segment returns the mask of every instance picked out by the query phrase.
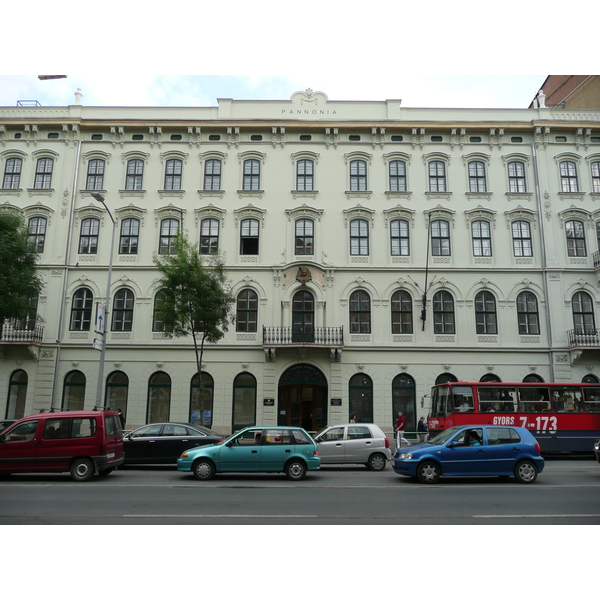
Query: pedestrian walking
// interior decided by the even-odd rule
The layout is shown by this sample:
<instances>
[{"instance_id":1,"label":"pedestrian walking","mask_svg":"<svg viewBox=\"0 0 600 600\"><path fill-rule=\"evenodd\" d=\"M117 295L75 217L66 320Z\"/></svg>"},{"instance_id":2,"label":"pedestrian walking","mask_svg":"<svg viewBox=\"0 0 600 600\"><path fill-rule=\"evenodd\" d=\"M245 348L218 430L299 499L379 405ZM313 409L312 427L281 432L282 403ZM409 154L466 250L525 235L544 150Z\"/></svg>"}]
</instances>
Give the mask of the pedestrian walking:
<instances>
[{"instance_id":1,"label":"pedestrian walking","mask_svg":"<svg viewBox=\"0 0 600 600\"><path fill-rule=\"evenodd\" d=\"M125 428L125 417L122 412L120 408L117 409L118 414L121 424L123 431Z\"/></svg>"},{"instance_id":2,"label":"pedestrian walking","mask_svg":"<svg viewBox=\"0 0 600 600\"><path fill-rule=\"evenodd\" d=\"M400 448L402 444L408 446L411 444L405 439L404 435L406 424L406 419L403 415L402 412L398 412L398 416L396 420L395 432L396 434L396 444L397 448Z\"/></svg>"},{"instance_id":3,"label":"pedestrian walking","mask_svg":"<svg viewBox=\"0 0 600 600\"><path fill-rule=\"evenodd\" d=\"M425 421L425 417L421 417L418 423L417 430L419 438L419 442L426 442L428 438L428 425Z\"/></svg>"}]
</instances>

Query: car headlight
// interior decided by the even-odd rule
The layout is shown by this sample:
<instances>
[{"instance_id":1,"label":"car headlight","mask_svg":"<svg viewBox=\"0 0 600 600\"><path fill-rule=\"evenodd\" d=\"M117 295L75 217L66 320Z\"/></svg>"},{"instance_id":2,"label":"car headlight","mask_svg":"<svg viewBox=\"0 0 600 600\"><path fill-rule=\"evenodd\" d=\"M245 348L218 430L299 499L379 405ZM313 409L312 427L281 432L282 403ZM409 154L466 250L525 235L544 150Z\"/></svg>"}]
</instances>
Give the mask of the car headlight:
<instances>
[{"instance_id":1,"label":"car headlight","mask_svg":"<svg viewBox=\"0 0 600 600\"><path fill-rule=\"evenodd\" d=\"M398 458L402 460L408 460L412 459L412 454L410 453L401 453Z\"/></svg>"}]
</instances>

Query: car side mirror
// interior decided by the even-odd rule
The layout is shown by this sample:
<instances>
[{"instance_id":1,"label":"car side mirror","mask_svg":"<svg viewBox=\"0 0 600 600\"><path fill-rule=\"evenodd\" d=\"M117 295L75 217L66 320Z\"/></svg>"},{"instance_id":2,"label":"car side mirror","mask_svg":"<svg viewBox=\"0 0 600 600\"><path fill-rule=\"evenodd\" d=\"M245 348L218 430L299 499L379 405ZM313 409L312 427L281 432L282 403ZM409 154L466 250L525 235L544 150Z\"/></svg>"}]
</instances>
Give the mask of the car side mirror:
<instances>
[{"instance_id":1,"label":"car side mirror","mask_svg":"<svg viewBox=\"0 0 600 600\"><path fill-rule=\"evenodd\" d=\"M447 447L452 448L454 448L460 446L459 442L453 441L449 443Z\"/></svg>"}]
</instances>

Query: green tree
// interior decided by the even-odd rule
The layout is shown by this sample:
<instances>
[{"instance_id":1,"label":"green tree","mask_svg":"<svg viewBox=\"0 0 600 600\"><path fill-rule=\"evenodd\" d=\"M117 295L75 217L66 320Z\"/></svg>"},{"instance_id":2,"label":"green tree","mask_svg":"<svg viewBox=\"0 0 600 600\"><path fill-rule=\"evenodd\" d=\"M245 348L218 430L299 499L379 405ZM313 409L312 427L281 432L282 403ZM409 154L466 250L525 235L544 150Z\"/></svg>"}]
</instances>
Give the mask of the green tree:
<instances>
[{"instance_id":1,"label":"green tree","mask_svg":"<svg viewBox=\"0 0 600 600\"><path fill-rule=\"evenodd\" d=\"M31 299L37 297L42 289L43 285L37 270L37 263L38 255L28 241L28 232L20 216L4 211L0 211L0 328L6 319L26 319L31 309Z\"/></svg>"},{"instance_id":2,"label":"green tree","mask_svg":"<svg viewBox=\"0 0 600 600\"><path fill-rule=\"evenodd\" d=\"M222 256L217 254L206 257L200 255L197 250L184 235L180 234L175 241L173 253L168 255L157 255L154 260L160 273L161 293L156 308L156 318L162 321L164 334L169 337L178 337L191 336L193 340L199 381L199 396L201 404L203 399L202 360L206 342L214 343L221 339L228 330L229 324L233 322L233 303L235 299L230 292L230 283L227 276Z\"/></svg>"}]
</instances>

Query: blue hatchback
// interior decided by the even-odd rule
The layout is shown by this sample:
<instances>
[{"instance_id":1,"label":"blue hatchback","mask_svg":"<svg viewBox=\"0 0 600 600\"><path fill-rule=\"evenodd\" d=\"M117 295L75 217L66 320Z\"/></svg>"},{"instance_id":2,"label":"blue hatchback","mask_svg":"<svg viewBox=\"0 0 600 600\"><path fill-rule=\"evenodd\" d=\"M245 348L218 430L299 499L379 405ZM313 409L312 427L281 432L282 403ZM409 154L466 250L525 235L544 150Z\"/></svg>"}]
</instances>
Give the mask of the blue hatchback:
<instances>
[{"instance_id":1,"label":"blue hatchback","mask_svg":"<svg viewBox=\"0 0 600 600\"><path fill-rule=\"evenodd\" d=\"M544 460L540 454L540 446L530 432L519 427L482 425L472 425L449 428L427 442L396 450L392 458L392 466L396 473L416 478L423 483L437 483L441 476L499 476L503 477L514 476L520 483L533 483L544 466Z\"/></svg>"},{"instance_id":2,"label":"blue hatchback","mask_svg":"<svg viewBox=\"0 0 600 600\"><path fill-rule=\"evenodd\" d=\"M320 468L320 460L316 442L304 429L296 427L278 427L254 426L243 429L220 443L190 449L182 453L177 462L177 470L182 471L191 471L197 480L210 480L217 472L285 472L289 479L298 480L303 478L308 470L316 470Z\"/></svg>"}]
</instances>

